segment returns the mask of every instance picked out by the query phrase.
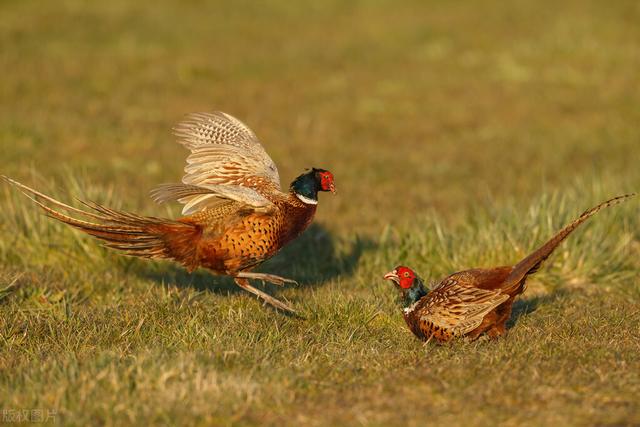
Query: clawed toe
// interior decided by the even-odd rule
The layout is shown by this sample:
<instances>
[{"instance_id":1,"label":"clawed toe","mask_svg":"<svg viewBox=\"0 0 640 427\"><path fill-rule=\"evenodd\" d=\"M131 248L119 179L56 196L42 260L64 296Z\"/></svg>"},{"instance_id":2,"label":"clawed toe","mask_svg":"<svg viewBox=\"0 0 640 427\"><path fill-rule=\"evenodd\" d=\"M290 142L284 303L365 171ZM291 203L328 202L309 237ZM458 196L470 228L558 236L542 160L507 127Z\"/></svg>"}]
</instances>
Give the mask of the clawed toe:
<instances>
[{"instance_id":1,"label":"clawed toe","mask_svg":"<svg viewBox=\"0 0 640 427\"><path fill-rule=\"evenodd\" d=\"M298 285L298 282L292 279L284 278L279 276L271 275L265 275L265 276L259 279L279 286L283 286L287 283L291 284Z\"/></svg>"},{"instance_id":2,"label":"clawed toe","mask_svg":"<svg viewBox=\"0 0 640 427\"><path fill-rule=\"evenodd\" d=\"M297 311L292 308L281 301L251 286L246 278L242 278L236 277L234 280L237 285L243 289L247 291L252 293L260 298L264 301L277 309L279 309L294 315L297 315Z\"/></svg>"},{"instance_id":3,"label":"clawed toe","mask_svg":"<svg viewBox=\"0 0 640 427\"><path fill-rule=\"evenodd\" d=\"M268 282L280 286L284 286L285 283L288 283L298 285L298 282L292 279L284 278L276 275L264 273L244 272L240 272L236 277L244 278L249 279L261 280L264 282Z\"/></svg>"}]
</instances>

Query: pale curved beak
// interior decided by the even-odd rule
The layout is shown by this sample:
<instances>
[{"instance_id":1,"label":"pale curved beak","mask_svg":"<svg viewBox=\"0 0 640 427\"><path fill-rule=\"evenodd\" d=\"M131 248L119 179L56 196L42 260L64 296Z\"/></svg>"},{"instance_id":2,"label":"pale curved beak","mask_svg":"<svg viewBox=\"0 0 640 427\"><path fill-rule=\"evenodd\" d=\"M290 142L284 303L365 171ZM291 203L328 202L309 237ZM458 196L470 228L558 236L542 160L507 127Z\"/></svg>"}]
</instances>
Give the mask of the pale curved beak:
<instances>
[{"instance_id":1,"label":"pale curved beak","mask_svg":"<svg viewBox=\"0 0 640 427\"><path fill-rule=\"evenodd\" d=\"M330 185L329 189L332 194L336 194L336 190L337 191L334 183L330 184Z\"/></svg>"},{"instance_id":2,"label":"pale curved beak","mask_svg":"<svg viewBox=\"0 0 640 427\"><path fill-rule=\"evenodd\" d=\"M399 283L399 278L396 270L393 270L393 271L386 273L383 278L386 280L390 280L394 282L395 283Z\"/></svg>"}]
</instances>

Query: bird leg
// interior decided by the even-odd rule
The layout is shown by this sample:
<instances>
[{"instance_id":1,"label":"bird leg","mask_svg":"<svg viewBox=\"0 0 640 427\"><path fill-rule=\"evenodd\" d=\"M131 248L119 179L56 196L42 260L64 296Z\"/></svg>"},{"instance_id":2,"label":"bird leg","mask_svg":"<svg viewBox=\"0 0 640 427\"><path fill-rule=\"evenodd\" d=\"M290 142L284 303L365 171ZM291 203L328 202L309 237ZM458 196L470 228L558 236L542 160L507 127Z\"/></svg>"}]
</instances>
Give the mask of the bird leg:
<instances>
[{"instance_id":1,"label":"bird leg","mask_svg":"<svg viewBox=\"0 0 640 427\"><path fill-rule=\"evenodd\" d=\"M261 298L267 303L278 309L295 314L297 313L296 311L282 302L275 298L257 289L250 285L248 279L239 276L234 277L234 281L237 285L243 289L256 295Z\"/></svg>"},{"instance_id":2,"label":"bird leg","mask_svg":"<svg viewBox=\"0 0 640 427\"><path fill-rule=\"evenodd\" d=\"M426 348L434 336L434 333L432 333L427 340L423 343L423 347L425 347Z\"/></svg>"},{"instance_id":3,"label":"bird leg","mask_svg":"<svg viewBox=\"0 0 640 427\"><path fill-rule=\"evenodd\" d=\"M243 271L238 273L235 277L241 278L261 280L277 285L282 286L286 283L290 283L298 285L298 282L294 280L281 277L276 275L263 273L259 273Z\"/></svg>"}]
</instances>

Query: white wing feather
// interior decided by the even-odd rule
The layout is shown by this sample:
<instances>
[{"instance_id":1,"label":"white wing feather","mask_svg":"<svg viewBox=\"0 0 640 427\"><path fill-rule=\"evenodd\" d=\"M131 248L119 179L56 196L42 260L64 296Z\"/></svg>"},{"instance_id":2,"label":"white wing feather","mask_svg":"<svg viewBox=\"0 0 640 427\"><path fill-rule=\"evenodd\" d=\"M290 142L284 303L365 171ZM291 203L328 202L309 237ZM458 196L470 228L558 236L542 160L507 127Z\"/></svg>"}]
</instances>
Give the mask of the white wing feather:
<instances>
[{"instance_id":1,"label":"white wing feather","mask_svg":"<svg viewBox=\"0 0 640 427\"><path fill-rule=\"evenodd\" d=\"M154 200L159 203L163 203L172 200L177 200L185 205L182 211L182 215L188 215L217 205L223 200L233 200L242 202L260 212L268 212L275 208L275 205L269 200L251 188L234 185L216 185L210 184L203 186L199 186L180 184L163 184L152 190L151 195Z\"/></svg>"},{"instance_id":2,"label":"white wing feather","mask_svg":"<svg viewBox=\"0 0 640 427\"><path fill-rule=\"evenodd\" d=\"M281 188L277 167L261 145L253 131L241 121L226 113L191 113L173 129L179 142L192 152L188 157L181 184L165 184L152 191L152 197L159 202L174 200L184 203L183 214L187 215L216 205L224 198L243 202L259 211L269 211L275 206L261 192L261 188L267 187L277 190Z\"/></svg>"},{"instance_id":3,"label":"white wing feather","mask_svg":"<svg viewBox=\"0 0 640 427\"><path fill-rule=\"evenodd\" d=\"M174 128L178 141L192 152L187 159L186 174L183 178L183 183L196 185L209 184L231 184L249 186L245 182L247 177L261 177L280 190L280 180L277 168L273 161L266 152L251 129L237 119L225 113L217 112L213 113L199 113L188 115L186 119Z\"/></svg>"}]
</instances>

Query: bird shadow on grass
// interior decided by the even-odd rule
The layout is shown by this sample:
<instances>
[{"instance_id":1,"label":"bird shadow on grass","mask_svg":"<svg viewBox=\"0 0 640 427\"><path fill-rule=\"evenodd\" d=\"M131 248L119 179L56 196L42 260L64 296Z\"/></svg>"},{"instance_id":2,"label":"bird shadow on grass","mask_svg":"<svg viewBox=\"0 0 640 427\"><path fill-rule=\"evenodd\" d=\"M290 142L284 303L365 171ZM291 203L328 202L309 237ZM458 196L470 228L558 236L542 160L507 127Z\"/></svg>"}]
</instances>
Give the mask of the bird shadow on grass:
<instances>
[{"instance_id":1,"label":"bird shadow on grass","mask_svg":"<svg viewBox=\"0 0 640 427\"><path fill-rule=\"evenodd\" d=\"M356 237L353 241L336 243L334 238L321 224L312 224L302 235L287 245L273 258L260 265L255 271L269 273L298 281L298 285L285 285L289 287L317 287L337 277L347 277L353 274L360 258L364 252L376 248L377 244L373 240ZM218 276L204 269L198 269L191 274L177 264L163 263L155 267L137 270L139 275L160 284L172 284L180 288L188 288L220 294L230 294L243 291L233 281L230 277ZM263 284L259 281L252 280L252 284L274 295L281 287L271 284Z\"/></svg>"},{"instance_id":2,"label":"bird shadow on grass","mask_svg":"<svg viewBox=\"0 0 640 427\"><path fill-rule=\"evenodd\" d=\"M514 327L521 317L528 315L536 311L539 306L554 302L564 298L568 291L562 289L558 289L549 294L539 295L524 299L518 299L513 303L512 314L506 325L508 330Z\"/></svg>"}]
</instances>

